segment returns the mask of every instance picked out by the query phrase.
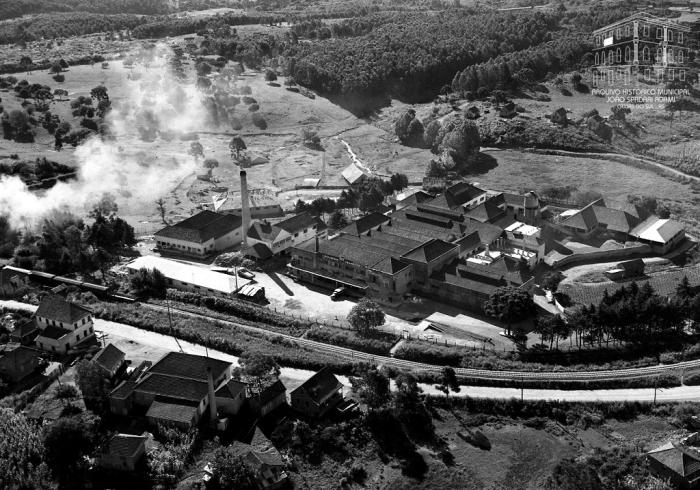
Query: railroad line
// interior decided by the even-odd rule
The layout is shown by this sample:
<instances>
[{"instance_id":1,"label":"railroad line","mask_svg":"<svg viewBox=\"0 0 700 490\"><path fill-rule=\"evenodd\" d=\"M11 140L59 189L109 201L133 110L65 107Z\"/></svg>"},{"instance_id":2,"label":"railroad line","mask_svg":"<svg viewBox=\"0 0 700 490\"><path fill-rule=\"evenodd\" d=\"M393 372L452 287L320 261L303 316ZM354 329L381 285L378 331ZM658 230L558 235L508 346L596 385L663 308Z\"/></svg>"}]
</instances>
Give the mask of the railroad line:
<instances>
[{"instance_id":1,"label":"railroad line","mask_svg":"<svg viewBox=\"0 0 700 490\"><path fill-rule=\"evenodd\" d=\"M676 363L616 370L570 371L529 371L495 370L472 368L454 368L456 374L461 377L489 381L544 381L577 382L615 380L623 380L671 375L677 376L700 369L700 359ZM230 325L253 333L284 338L300 346L307 347L348 360L363 362L406 370L439 373L444 366L376 355L295 336L239 323L219 317L190 311L170 306L170 310L186 316L211 320ZM167 312L167 307L143 303L142 306L158 311Z\"/></svg>"}]
</instances>

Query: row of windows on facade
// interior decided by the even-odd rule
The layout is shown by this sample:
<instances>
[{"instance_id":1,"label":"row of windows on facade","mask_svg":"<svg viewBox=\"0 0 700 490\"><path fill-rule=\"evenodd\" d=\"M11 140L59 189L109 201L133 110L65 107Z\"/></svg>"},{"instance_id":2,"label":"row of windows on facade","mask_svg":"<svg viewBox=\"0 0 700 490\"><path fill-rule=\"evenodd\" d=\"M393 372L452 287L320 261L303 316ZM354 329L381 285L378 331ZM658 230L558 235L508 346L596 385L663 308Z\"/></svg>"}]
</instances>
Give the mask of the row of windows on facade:
<instances>
[{"instance_id":1,"label":"row of windows on facade","mask_svg":"<svg viewBox=\"0 0 700 490\"><path fill-rule=\"evenodd\" d=\"M615 37L615 38L619 39L623 37L632 37L633 29L631 25L628 25L623 28L619 26L616 30L611 30L606 33L605 38ZM650 37L651 29L649 25L643 25L641 30L642 34L642 37ZM684 43L684 37L683 32L677 32L675 35L675 42L680 43ZM657 26L656 31L656 39L663 39L663 28ZM670 29L667 30L668 41L670 42L674 41L674 31ZM597 45L602 45L604 37L602 36L596 36L595 41Z\"/></svg>"},{"instance_id":2,"label":"row of windows on facade","mask_svg":"<svg viewBox=\"0 0 700 490\"><path fill-rule=\"evenodd\" d=\"M168 285L175 285L175 283L178 283L183 286L190 286L199 291L199 290L204 289L210 293L217 294L224 294L219 291L216 291L210 288L204 288L197 285L193 285L189 283L182 281L176 281L170 278L167 279Z\"/></svg>"},{"instance_id":3,"label":"row of windows on facade","mask_svg":"<svg viewBox=\"0 0 700 490\"><path fill-rule=\"evenodd\" d=\"M662 80L673 80L686 81L686 74L685 69L670 69L663 71L655 72L655 70L651 68L645 68L643 74L644 78L651 80L655 79ZM594 80L605 80L612 81L619 80L629 82L631 75L626 69L617 69L613 68L594 75Z\"/></svg>"},{"instance_id":4,"label":"row of windows on facade","mask_svg":"<svg viewBox=\"0 0 700 490\"><path fill-rule=\"evenodd\" d=\"M199 252L206 251L208 247L200 248L190 247L182 245L175 244L171 244L167 242L157 241L158 247L163 247L178 248L183 250ZM211 244L208 248L213 249L215 245Z\"/></svg>"},{"instance_id":5,"label":"row of windows on facade","mask_svg":"<svg viewBox=\"0 0 700 490\"><path fill-rule=\"evenodd\" d=\"M622 62L623 56L621 48L617 48L615 51L611 50L608 51L607 55L603 52L595 54L595 64L609 64L617 62ZM680 49L676 50L669 49L667 53L667 62L672 63L683 63L685 59L684 51ZM651 52L648 47L644 47L641 53L640 61L651 61ZM632 52L630 48L626 46L624 53L624 61L629 62L633 62ZM663 55L662 48L657 48L655 61L659 62L662 61Z\"/></svg>"},{"instance_id":6,"label":"row of windows on facade","mask_svg":"<svg viewBox=\"0 0 700 490\"><path fill-rule=\"evenodd\" d=\"M58 325L57 325L57 321L53 320L44 319L44 320L47 324L48 325L57 326L61 328L65 328L63 322L58 322ZM74 325L74 330L77 330L78 326L81 325L85 325L87 322L92 320L90 316L87 317L82 319L80 324L78 324Z\"/></svg>"},{"instance_id":7,"label":"row of windows on facade","mask_svg":"<svg viewBox=\"0 0 700 490\"><path fill-rule=\"evenodd\" d=\"M83 334L83 339L87 338L90 333L91 335L94 331L92 326L91 328L90 326L89 331L85 331ZM68 351L70 347L70 343L69 342L65 344L65 346L66 351ZM44 346L42 342L39 342L39 348L43 350ZM52 345L50 349L54 352L56 351L56 347ZM78 334L76 338L76 340L80 340L80 334Z\"/></svg>"}]
</instances>

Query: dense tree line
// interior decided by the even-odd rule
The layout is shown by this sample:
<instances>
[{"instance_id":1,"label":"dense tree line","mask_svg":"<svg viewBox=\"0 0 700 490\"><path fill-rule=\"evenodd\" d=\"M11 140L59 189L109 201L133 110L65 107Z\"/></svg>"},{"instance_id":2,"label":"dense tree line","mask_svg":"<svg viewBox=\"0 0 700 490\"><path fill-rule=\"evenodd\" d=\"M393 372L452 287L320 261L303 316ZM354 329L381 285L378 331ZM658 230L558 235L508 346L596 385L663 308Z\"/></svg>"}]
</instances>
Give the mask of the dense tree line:
<instances>
[{"instance_id":1,"label":"dense tree line","mask_svg":"<svg viewBox=\"0 0 700 490\"><path fill-rule=\"evenodd\" d=\"M16 265L23 268L41 270L58 274L77 272L89 273L99 269L105 275L105 269L113 263L120 252L135 245L136 241L133 228L116 215L117 208L111 196L105 196L94 208L90 215L94 222L87 226L82 220L67 212L55 212L43 221L37 234L25 233L14 252L13 258Z\"/></svg>"},{"instance_id":2,"label":"dense tree line","mask_svg":"<svg viewBox=\"0 0 700 490\"><path fill-rule=\"evenodd\" d=\"M493 13L473 14L466 11L458 10L436 14L399 13L389 17L382 15L376 17L376 23L382 23L365 36L340 39L333 39L311 44L299 44L289 54L295 58L289 70L299 83L322 92L340 94L382 92L390 88L411 95L430 92L450 79L462 67L485 61L501 53L520 50L550 40L550 31L558 30L558 18L552 14L534 13L516 14Z\"/></svg>"},{"instance_id":3,"label":"dense tree line","mask_svg":"<svg viewBox=\"0 0 700 490\"><path fill-rule=\"evenodd\" d=\"M152 15L168 13L168 5L166 0L11 0L0 4L0 20L4 20L31 14L58 12L87 12L105 14L118 14L122 13Z\"/></svg>"},{"instance_id":4,"label":"dense tree line","mask_svg":"<svg viewBox=\"0 0 700 490\"><path fill-rule=\"evenodd\" d=\"M532 59L543 57L543 62L535 64L539 71L571 66L591 47L581 43L584 33L628 14L625 10L600 7L594 14L526 11L522 12L475 12L460 9L434 13L383 13L326 26L309 22L295 27L295 34L327 39L317 43L300 43L287 53L290 57L289 72L300 84L325 93L346 95L388 92L408 98L432 96L460 70L496 58L495 68L500 69L510 61L513 65L524 51L528 59L509 73L503 73L483 67L485 86L495 86L500 78L509 79ZM563 55L563 59L555 62L550 54ZM509 53L514 53L507 59L498 59Z\"/></svg>"},{"instance_id":5,"label":"dense tree line","mask_svg":"<svg viewBox=\"0 0 700 490\"><path fill-rule=\"evenodd\" d=\"M566 322L558 316L539 318L535 325L535 331L540 334L543 341L550 344L571 337L577 346L601 347L615 342L652 346L662 342L682 338L686 333L686 328L692 326L696 328L700 319L700 295L693 291L686 277L679 285L674 297L669 299L656 293L648 282L640 287L635 281L611 294L606 290L604 296L597 305L584 306L568 316Z\"/></svg>"},{"instance_id":6,"label":"dense tree line","mask_svg":"<svg viewBox=\"0 0 700 490\"><path fill-rule=\"evenodd\" d=\"M456 73L451 84L452 90L462 92L471 92L479 97L497 88L503 89L514 88L543 80L550 73L556 73L562 71L568 71L581 65L582 57L592 49L592 45L585 34L567 34L556 39L527 49L498 56L485 62L472 65L462 71Z\"/></svg>"},{"instance_id":7,"label":"dense tree line","mask_svg":"<svg viewBox=\"0 0 700 490\"><path fill-rule=\"evenodd\" d=\"M141 17L129 14L105 15L81 12L79 15L66 13L38 15L30 19L20 19L0 24L0 44L8 44L33 41L45 38L50 39L83 35L87 34L131 29L147 21L147 17Z\"/></svg>"}]
</instances>

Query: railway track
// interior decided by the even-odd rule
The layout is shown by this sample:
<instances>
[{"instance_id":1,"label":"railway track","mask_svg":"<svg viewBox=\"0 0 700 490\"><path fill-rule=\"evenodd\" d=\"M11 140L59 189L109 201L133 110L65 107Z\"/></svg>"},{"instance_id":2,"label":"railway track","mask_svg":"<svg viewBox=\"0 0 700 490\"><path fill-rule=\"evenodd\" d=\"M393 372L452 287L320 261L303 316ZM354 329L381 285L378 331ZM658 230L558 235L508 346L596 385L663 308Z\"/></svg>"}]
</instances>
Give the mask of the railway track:
<instances>
[{"instance_id":1,"label":"railway track","mask_svg":"<svg viewBox=\"0 0 700 490\"><path fill-rule=\"evenodd\" d=\"M664 364L652 366L614 370L572 371L527 371L493 370L470 368L454 368L457 375L461 377L489 381L541 381L578 382L616 380L646 378L668 375L677 376L700 369L700 359L670 364ZM406 370L436 373L442 370L442 366L376 355L286 334L274 332L261 328L226 320L216 316L197 313L171 306L170 310L187 316L212 320L237 327L258 334L285 338L301 346L308 347L327 354L335 355L347 360L361 361ZM143 307L167 313L167 307L149 304L142 304Z\"/></svg>"}]
</instances>

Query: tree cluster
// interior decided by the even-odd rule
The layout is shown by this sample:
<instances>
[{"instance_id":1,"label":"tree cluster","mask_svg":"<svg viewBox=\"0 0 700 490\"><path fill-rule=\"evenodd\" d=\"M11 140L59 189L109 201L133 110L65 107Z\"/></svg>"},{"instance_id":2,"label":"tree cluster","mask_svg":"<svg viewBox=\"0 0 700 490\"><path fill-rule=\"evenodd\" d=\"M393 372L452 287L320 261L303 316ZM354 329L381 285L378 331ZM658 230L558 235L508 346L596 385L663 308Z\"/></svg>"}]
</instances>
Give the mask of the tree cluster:
<instances>
[{"instance_id":1,"label":"tree cluster","mask_svg":"<svg viewBox=\"0 0 700 490\"><path fill-rule=\"evenodd\" d=\"M60 274L78 272L89 273L99 269L104 277L106 268L112 264L120 252L131 247L136 243L133 228L116 215L116 206L110 197L102 202L109 202L113 204L108 213L103 206L98 205L92 212L94 223L87 226L82 220L67 212L56 212L43 220L38 235L25 234L20 243L15 249L13 258L16 265L23 268L40 270Z\"/></svg>"}]
</instances>

